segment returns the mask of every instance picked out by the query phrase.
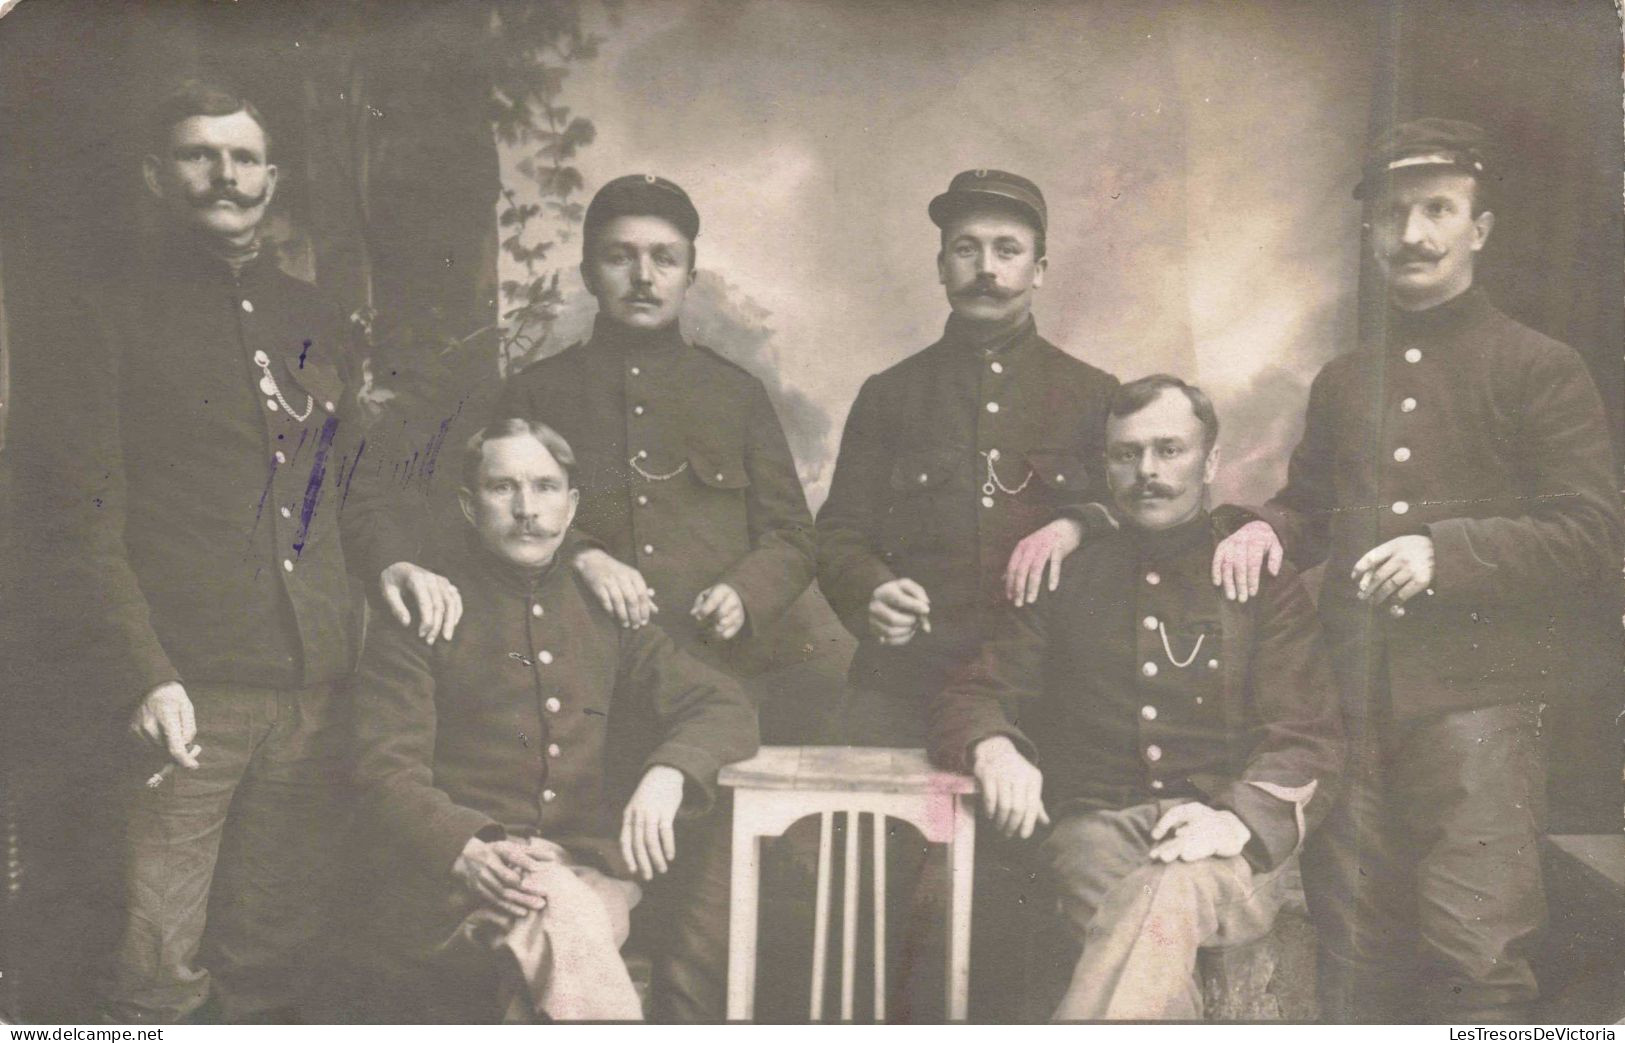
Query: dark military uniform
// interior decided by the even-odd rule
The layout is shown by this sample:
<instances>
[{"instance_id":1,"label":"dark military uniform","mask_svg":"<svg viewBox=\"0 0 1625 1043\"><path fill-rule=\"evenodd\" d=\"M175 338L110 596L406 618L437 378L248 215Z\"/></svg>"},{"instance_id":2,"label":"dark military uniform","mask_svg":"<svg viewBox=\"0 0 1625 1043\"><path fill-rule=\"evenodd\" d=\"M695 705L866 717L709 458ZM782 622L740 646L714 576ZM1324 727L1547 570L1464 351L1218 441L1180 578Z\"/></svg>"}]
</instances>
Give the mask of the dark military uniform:
<instances>
[{"instance_id":1,"label":"dark military uniform","mask_svg":"<svg viewBox=\"0 0 1625 1043\"><path fill-rule=\"evenodd\" d=\"M703 814L713 803L718 768L752 755L758 747L755 710L733 680L678 650L657 625L630 631L615 624L567 565L555 565L533 580L471 541L458 554L426 564L458 585L466 611L453 640L429 646L399 627L375 631L363 657L355 709L364 823L386 843L377 853L387 882L379 897L385 937L402 948L384 955L422 964L462 917L452 901L451 866L471 837L536 836L552 840L589 865L623 877L631 875L619 852L620 811L648 766L676 766L686 777L684 816ZM679 843L677 865L694 856Z\"/></svg>"},{"instance_id":2,"label":"dark military uniform","mask_svg":"<svg viewBox=\"0 0 1625 1043\"><path fill-rule=\"evenodd\" d=\"M637 568L655 591L659 622L680 645L737 670L746 663L750 641L771 627L812 581L811 517L782 428L760 380L706 348L685 343L676 325L645 334L599 318L590 340L529 366L506 383L493 418L517 416L543 421L563 435L576 452L581 501L575 525L579 535L596 540L614 557ZM736 589L746 609L747 627L729 643L702 632L688 612L701 591L721 581Z\"/></svg>"},{"instance_id":3,"label":"dark military uniform","mask_svg":"<svg viewBox=\"0 0 1625 1043\"><path fill-rule=\"evenodd\" d=\"M1132 528L1093 537L1068 559L1060 588L1030 607L1007 612L1001 635L985 646L969 676L951 685L933 706L932 757L951 770L970 771L975 744L1005 734L1044 771L1043 799L1056 828L1042 848L1069 927L1091 965L1065 1011L1069 1017L1198 1017L1200 1008L1183 1007L1198 945L1243 942L1241 925L1196 908L1210 887L1179 887L1163 873L1217 872L1220 904L1246 905L1252 894L1230 893L1238 873L1264 878L1293 854L1330 802L1343 759L1339 714L1312 601L1291 569L1264 583L1261 596L1244 605L1227 602L1210 581L1213 532L1206 514L1160 533ZM1243 853L1249 869L1214 859L1173 870L1149 861L1150 828L1169 807L1193 800L1235 813L1253 834ZM1145 915L1158 915L1167 929L1154 953L1119 942L1139 937ZM1167 905L1153 910L1113 896L1155 891ZM1268 930L1272 904L1247 921L1247 931Z\"/></svg>"},{"instance_id":4,"label":"dark military uniform","mask_svg":"<svg viewBox=\"0 0 1625 1043\"><path fill-rule=\"evenodd\" d=\"M848 417L828 499L818 516L819 585L844 624L861 642L848 676L851 684L885 706L878 727L861 726L855 739L891 745L918 745L924 736L923 699L937 692L976 651L1005 600L1002 577L1010 554L1020 539L1069 510L1105 500L1102 437L1114 378L1058 349L1038 335L1031 319L1014 334L990 343L976 343L957 319L950 318L941 341L866 381ZM931 601L931 633L919 632L904 646L884 647L869 634L868 606L876 586L904 576L922 584Z\"/></svg>"},{"instance_id":5,"label":"dark military uniform","mask_svg":"<svg viewBox=\"0 0 1625 1043\"><path fill-rule=\"evenodd\" d=\"M374 577L400 548L347 522L341 541L340 510L359 461L337 366L342 326L310 285L284 275L265 254L235 273L194 242L175 242L145 270L84 304L63 344L62 386L52 391L63 412L50 464L68 512L45 552L59 561L60 595L97 611L87 623L87 652L106 668L105 711L119 728L145 693L165 682L182 682L195 707L202 767L177 771L157 790L140 787L155 764L129 767L129 920L108 995L111 1013L122 1020L179 1018L205 1001L211 972L229 1017L291 1002L291 977L320 922L317 875L324 863L338 741L334 687L350 671L360 635L345 560ZM218 913L208 923L214 954L208 971L194 967L223 829L229 853L215 891Z\"/></svg>"},{"instance_id":6,"label":"dark military uniform","mask_svg":"<svg viewBox=\"0 0 1625 1043\"><path fill-rule=\"evenodd\" d=\"M1617 476L1601 402L1583 364L1572 350L1509 319L1474 289L1422 313L1391 312L1379 335L1325 366L1311 389L1305 433L1291 460L1287 486L1259 513L1271 522L1299 567L1327 562L1321 607L1353 739L1350 792L1306 857L1306 877L1322 935L1328 1014L1336 1019L1397 1016L1385 1002L1416 991L1407 961L1419 942L1424 959L1439 972L1425 997L1439 1018L1524 1017L1536 991L1526 954L1545 917L1538 856L1544 770L1538 704L1592 692L1619 676L1618 607L1609 590L1623 550ZM1409 532L1429 535L1436 557L1432 587L1406 604L1374 611L1356 598L1350 569L1365 551Z\"/></svg>"}]
</instances>

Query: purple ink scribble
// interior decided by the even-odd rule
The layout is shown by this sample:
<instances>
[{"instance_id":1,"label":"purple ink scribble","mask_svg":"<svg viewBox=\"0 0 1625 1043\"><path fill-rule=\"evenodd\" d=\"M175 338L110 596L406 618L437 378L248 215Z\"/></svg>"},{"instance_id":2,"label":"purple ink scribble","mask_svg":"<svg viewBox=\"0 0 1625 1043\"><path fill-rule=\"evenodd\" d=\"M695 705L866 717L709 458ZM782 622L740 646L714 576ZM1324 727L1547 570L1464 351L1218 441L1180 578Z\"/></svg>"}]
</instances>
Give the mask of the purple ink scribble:
<instances>
[{"instance_id":1,"label":"purple ink scribble","mask_svg":"<svg viewBox=\"0 0 1625 1043\"><path fill-rule=\"evenodd\" d=\"M347 500L353 479L366 449L367 441L363 438L358 444L354 455L348 468L344 468L341 461L340 474L336 481L336 485L341 489L339 507L341 512Z\"/></svg>"},{"instance_id":2,"label":"purple ink scribble","mask_svg":"<svg viewBox=\"0 0 1625 1043\"><path fill-rule=\"evenodd\" d=\"M320 434L309 480L300 512L300 524L293 545L295 556L299 556L306 541L311 521L320 498L326 471L326 459L339 425L338 418L330 416L325 420Z\"/></svg>"},{"instance_id":3,"label":"purple ink scribble","mask_svg":"<svg viewBox=\"0 0 1625 1043\"><path fill-rule=\"evenodd\" d=\"M300 370L304 368L305 362L313 342L309 339L305 339L298 360Z\"/></svg>"}]
</instances>

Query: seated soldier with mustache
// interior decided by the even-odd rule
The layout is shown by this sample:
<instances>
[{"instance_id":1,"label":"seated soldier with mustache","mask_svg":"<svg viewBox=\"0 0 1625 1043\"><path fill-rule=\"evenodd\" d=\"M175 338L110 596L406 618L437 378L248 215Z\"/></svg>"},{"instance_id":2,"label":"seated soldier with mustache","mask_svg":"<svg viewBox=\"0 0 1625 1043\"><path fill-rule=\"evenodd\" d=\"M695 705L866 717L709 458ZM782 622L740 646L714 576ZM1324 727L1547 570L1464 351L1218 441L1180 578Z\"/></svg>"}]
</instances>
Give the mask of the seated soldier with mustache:
<instances>
[{"instance_id":1,"label":"seated soldier with mustache","mask_svg":"<svg viewBox=\"0 0 1625 1043\"><path fill-rule=\"evenodd\" d=\"M679 857L673 823L712 806L719 767L754 754L758 741L755 708L733 680L675 647L659 627L622 628L557 552L576 513L575 456L565 439L541 422L511 419L493 424L469 440L463 464L462 508L471 526L466 544L433 565L460 589L464 614L454 637L430 646L402 628L383 627L368 641L355 697L363 822L378 834L380 943L411 980L435 984L419 993L423 1020L637 1019L641 1009L618 953L641 892L630 876L651 881Z\"/></svg>"},{"instance_id":2,"label":"seated soldier with mustache","mask_svg":"<svg viewBox=\"0 0 1625 1043\"><path fill-rule=\"evenodd\" d=\"M1246 605L1225 600L1208 579L1215 527L1203 505L1217 466L1218 420L1205 393L1173 377L1158 375L1123 384L1111 398L1105 430L1107 480L1122 528L1086 541L1067 564L1058 590L1005 615L1003 633L986 644L972 670L933 702L931 756L949 768L975 773L987 815L1004 835L1026 839L1053 820L1038 853L1056 888L1063 923L1083 950L1055 1019L1199 1019L1202 997L1194 975L1198 948L1251 942L1269 930L1280 902L1277 880L1328 802L1343 760L1340 724L1313 603L1296 576L1283 571Z\"/></svg>"}]
</instances>

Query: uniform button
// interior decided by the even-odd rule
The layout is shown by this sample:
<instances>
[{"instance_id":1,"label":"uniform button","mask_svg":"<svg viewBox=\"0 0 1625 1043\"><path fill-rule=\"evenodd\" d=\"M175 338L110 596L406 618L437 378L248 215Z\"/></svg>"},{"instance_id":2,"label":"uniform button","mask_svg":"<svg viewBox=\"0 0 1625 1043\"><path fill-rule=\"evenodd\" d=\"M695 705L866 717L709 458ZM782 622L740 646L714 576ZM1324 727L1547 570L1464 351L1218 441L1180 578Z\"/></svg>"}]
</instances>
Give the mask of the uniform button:
<instances>
[{"instance_id":1,"label":"uniform button","mask_svg":"<svg viewBox=\"0 0 1625 1043\"><path fill-rule=\"evenodd\" d=\"M274 453L274 460L279 464L286 463L286 455L281 451L279 450Z\"/></svg>"},{"instance_id":2,"label":"uniform button","mask_svg":"<svg viewBox=\"0 0 1625 1043\"><path fill-rule=\"evenodd\" d=\"M632 366L630 369L630 374L635 377L640 375L641 371L640 367L636 366Z\"/></svg>"},{"instance_id":3,"label":"uniform button","mask_svg":"<svg viewBox=\"0 0 1625 1043\"><path fill-rule=\"evenodd\" d=\"M992 508L995 502L992 496L983 496L981 499L982 506L985 508Z\"/></svg>"},{"instance_id":4,"label":"uniform button","mask_svg":"<svg viewBox=\"0 0 1625 1043\"><path fill-rule=\"evenodd\" d=\"M1406 610L1404 606L1400 604L1393 604L1389 606L1389 613L1392 618L1403 618L1406 614Z\"/></svg>"},{"instance_id":5,"label":"uniform button","mask_svg":"<svg viewBox=\"0 0 1625 1043\"><path fill-rule=\"evenodd\" d=\"M642 416L645 410L643 406L639 405L633 408L632 412L637 416Z\"/></svg>"},{"instance_id":6,"label":"uniform button","mask_svg":"<svg viewBox=\"0 0 1625 1043\"><path fill-rule=\"evenodd\" d=\"M639 506L647 506L648 502L648 496L641 494L637 496L636 501Z\"/></svg>"},{"instance_id":7,"label":"uniform button","mask_svg":"<svg viewBox=\"0 0 1625 1043\"><path fill-rule=\"evenodd\" d=\"M647 450L639 450L636 454L636 458L640 460L647 459L648 455Z\"/></svg>"},{"instance_id":8,"label":"uniform button","mask_svg":"<svg viewBox=\"0 0 1625 1043\"><path fill-rule=\"evenodd\" d=\"M718 483L726 480L726 475L722 472L717 472L715 475L715 479Z\"/></svg>"},{"instance_id":9,"label":"uniform button","mask_svg":"<svg viewBox=\"0 0 1625 1043\"><path fill-rule=\"evenodd\" d=\"M1477 612L1472 612L1470 615L1470 619L1475 622L1480 621L1480 614Z\"/></svg>"},{"instance_id":10,"label":"uniform button","mask_svg":"<svg viewBox=\"0 0 1625 1043\"><path fill-rule=\"evenodd\" d=\"M554 743L553 744L549 744L546 750L548 756L552 758L558 758L561 754L561 749L558 744Z\"/></svg>"},{"instance_id":11,"label":"uniform button","mask_svg":"<svg viewBox=\"0 0 1625 1043\"><path fill-rule=\"evenodd\" d=\"M550 803L554 801L557 795L555 791L551 789L545 789L542 793L542 800L546 803Z\"/></svg>"},{"instance_id":12,"label":"uniform button","mask_svg":"<svg viewBox=\"0 0 1625 1043\"><path fill-rule=\"evenodd\" d=\"M1403 515L1409 512L1410 506L1406 501L1400 500L1393 503L1391 509L1397 515Z\"/></svg>"},{"instance_id":13,"label":"uniform button","mask_svg":"<svg viewBox=\"0 0 1625 1043\"><path fill-rule=\"evenodd\" d=\"M998 413L1000 408L998 402L988 402L986 405L987 412L995 414Z\"/></svg>"},{"instance_id":14,"label":"uniform button","mask_svg":"<svg viewBox=\"0 0 1625 1043\"><path fill-rule=\"evenodd\" d=\"M651 555L655 552L652 544L645 544L642 548L642 553L646 555Z\"/></svg>"},{"instance_id":15,"label":"uniform button","mask_svg":"<svg viewBox=\"0 0 1625 1043\"><path fill-rule=\"evenodd\" d=\"M1417 406L1417 400L1413 397L1407 397L1401 400L1400 407L1401 411L1405 413L1413 412Z\"/></svg>"},{"instance_id":16,"label":"uniform button","mask_svg":"<svg viewBox=\"0 0 1625 1043\"><path fill-rule=\"evenodd\" d=\"M1153 677L1157 675L1158 671L1157 664L1153 662L1145 662L1142 667L1142 674L1147 677Z\"/></svg>"},{"instance_id":17,"label":"uniform button","mask_svg":"<svg viewBox=\"0 0 1625 1043\"><path fill-rule=\"evenodd\" d=\"M1217 670L1220 664L1218 658L1211 658L1207 661L1207 665L1210 670ZM1198 698L1197 702L1201 702L1200 698Z\"/></svg>"},{"instance_id":18,"label":"uniform button","mask_svg":"<svg viewBox=\"0 0 1625 1043\"><path fill-rule=\"evenodd\" d=\"M1147 747L1145 753L1147 759L1153 762L1159 761L1162 758L1163 752L1159 745L1152 744Z\"/></svg>"},{"instance_id":19,"label":"uniform button","mask_svg":"<svg viewBox=\"0 0 1625 1043\"><path fill-rule=\"evenodd\" d=\"M1000 449L993 448L988 451L988 458L996 463L1001 457Z\"/></svg>"},{"instance_id":20,"label":"uniform button","mask_svg":"<svg viewBox=\"0 0 1625 1043\"><path fill-rule=\"evenodd\" d=\"M559 699L555 697L549 697L544 704L545 709L550 713L556 713L560 711L562 705Z\"/></svg>"},{"instance_id":21,"label":"uniform button","mask_svg":"<svg viewBox=\"0 0 1625 1043\"><path fill-rule=\"evenodd\" d=\"M1159 573L1152 571L1145 574L1145 582L1149 585L1156 585L1160 584L1161 578Z\"/></svg>"},{"instance_id":22,"label":"uniform button","mask_svg":"<svg viewBox=\"0 0 1625 1043\"><path fill-rule=\"evenodd\" d=\"M330 401L324 401L323 405L324 411L331 413L335 411L335 403L329 400Z\"/></svg>"},{"instance_id":23,"label":"uniform button","mask_svg":"<svg viewBox=\"0 0 1625 1043\"><path fill-rule=\"evenodd\" d=\"M1143 719L1149 721L1154 721L1157 717L1157 709L1153 706L1147 705L1142 707L1140 713Z\"/></svg>"},{"instance_id":24,"label":"uniform button","mask_svg":"<svg viewBox=\"0 0 1625 1043\"><path fill-rule=\"evenodd\" d=\"M1407 447L1402 446L1395 449L1393 455L1394 460L1401 463L1406 462L1411 458L1411 450Z\"/></svg>"},{"instance_id":25,"label":"uniform button","mask_svg":"<svg viewBox=\"0 0 1625 1043\"><path fill-rule=\"evenodd\" d=\"M1057 484L1064 484L1066 480L1065 474L1059 474L1059 473L1055 475L1055 480Z\"/></svg>"},{"instance_id":26,"label":"uniform button","mask_svg":"<svg viewBox=\"0 0 1625 1043\"><path fill-rule=\"evenodd\" d=\"M253 359L256 365L263 367L268 366L269 362L269 356L262 350L256 350L253 355Z\"/></svg>"},{"instance_id":27,"label":"uniform button","mask_svg":"<svg viewBox=\"0 0 1625 1043\"><path fill-rule=\"evenodd\" d=\"M917 482L924 485L929 479L927 473L921 472L917 477Z\"/></svg>"},{"instance_id":28,"label":"uniform button","mask_svg":"<svg viewBox=\"0 0 1625 1043\"><path fill-rule=\"evenodd\" d=\"M1434 589L1430 587L1425 589L1424 596L1431 597L1435 595Z\"/></svg>"},{"instance_id":29,"label":"uniform button","mask_svg":"<svg viewBox=\"0 0 1625 1043\"><path fill-rule=\"evenodd\" d=\"M1164 784L1162 780L1158 779L1152 779L1149 786L1154 790L1159 791L1164 788Z\"/></svg>"},{"instance_id":30,"label":"uniform button","mask_svg":"<svg viewBox=\"0 0 1625 1043\"><path fill-rule=\"evenodd\" d=\"M547 650L543 650L538 653L537 658L542 665L550 665L554 658L551 652Z\"/></svg>"},{"instance_id":31,"label":"uniform button","mask_svg":"<svg viewBox=\"0 0 1625 1043\"><path fill-rule=\"evenodd\" d=\"M1144 619L1142 624L1146 630L1153 631L1158 628L1159 622L1155 616L1148 615Z\"/></svg>"},{"instance_id":32,"label":"uniform button","mask_svg":"<svg viewBox=\"0 0 1625 1043\"><path fill-rule=\"evenodd\" d=\"M269 410L274 412L279 410L278 404L274 398L266 399L266 405Z\"/></svg>"},{"instance_id":33,"label":"uniform button","mask_svg":"<svg viewBox=\"0 0 1625 1043\"><path fill-rule=\"evenodd\" d=\"M258 385L263 394L271 397L275 394L277 386L271 375L267 374L260 378Z\"/></svg>"},{"instance_id":34,"label":"uniform button","mask_svg":"<svg viewBox=\"0 0 1625 1043\"><path fill-rule=\"evenodd\" d=\"M251 313L255 310L251 300L243 299L241 302L241 308L246 313Z\"/></svg>"},{"instance_id":35,"label":"uniform button","mask_svg":"<svg viewBox=\"0 0 1625 1043\"><path fill-rule=\"evenodd\" d=\"M285 572L293 572L294 565L291 559L283 559L282 566Z\"/></svg>"},{"instance_id":36,"label":"uniform button","mask_svg":"<svg viewBox=\"0 0 1625 1043\"><path fill-rule=\"evenodd\" d=\"M285 506L279 509L279 513L284 519L291 518L291 509Z\"/></svg>"},{"instance_id":37,"label":"uniform button","mask_svg":"<svg viewBox=\"0 0 1625 1043\"><path fill-rule=\"evenodd\" d=\"M534 618L541 618L544 614L544 608L540 603L532 605L530 610L531 614Z\"/></svg>"},{"instance_id":38,"label":"uniform button","mask_svg":"<svg viewBox=\"0 0 1625 1043\"><path fill-rule=\"evenodd\" d=\"M1004 368L1001 363L997 361L990 362L990 370L996 374L1002 374Z\"/></svg>"},{"instance_id":39,"label":"uniform button","mask_svg":"<svg viewBox=\"0 0 1625 1043\"><path fill-rule=\"evenodd\" d=\"M1422 358L1422 352L1417 348L1412 347L1404 352L1404 358L1407 363L1415 364L1420 362Z\"/></svg>"},{"instance_id":40,"label":"uniform button","mask_svg":"<svg viewBox=\"0 0 1625 1043\"><path fill-rule=\"evenodd\" d=\"M1194 702L1199 705L1203 704L1204 700L1203 696L1196 696Z\"/></svg>"}]
</instances>

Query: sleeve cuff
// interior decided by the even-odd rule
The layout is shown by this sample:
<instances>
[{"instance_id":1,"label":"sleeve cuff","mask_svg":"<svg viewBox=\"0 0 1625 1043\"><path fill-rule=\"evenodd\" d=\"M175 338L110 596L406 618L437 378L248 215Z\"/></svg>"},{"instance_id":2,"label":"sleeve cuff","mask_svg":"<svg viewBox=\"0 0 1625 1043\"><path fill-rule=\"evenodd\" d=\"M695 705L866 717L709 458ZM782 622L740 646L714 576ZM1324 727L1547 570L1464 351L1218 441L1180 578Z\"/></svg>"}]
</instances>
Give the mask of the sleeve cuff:
<instances>
[{"instance_id":1,"label":"sleeve cuff","mask_svg":"<svg viewBox=\"0 0 1625 1043\"><path fill-rule=\"evenodd\" d=\"M1213 807L1230 811L1246 825L1251 835L1242 853L1252 867L1261 873L1273 870L1297 852L1303 840L1301 804L1270 793L1251 782L1238 781L1231 784L1213 799Z\"/></svg>"},{"instance_id":2,"label":"sleeve cuff","mask_svg":"<svg viewBox=\"0 0 1625 1043\"><path fill-rule=\"evenodd\" d=\"M716 802L717 775L721 766L711 753L698 747L669 743L655 750L646 760L642 769L645 774L649 768L659 765L669 766L681 772L689 786L685 786L685 796L678 815L685 818L700 817L709 812Z\"/></svg>"},{"instance_id":3,"label":"sleeve cuff","mask_svg":"<svg viewBox=\"0 0 1625 1043\"><path fill-rule=\"evenodd\" d=\"M448 874L469 840L474 838L487 839L492 828L507 834L501 825L483 813L460 805L452 805L433 818L426 826L418 847L424 858L424 866L432 873Z\"/></svg>"}]
</instances>

